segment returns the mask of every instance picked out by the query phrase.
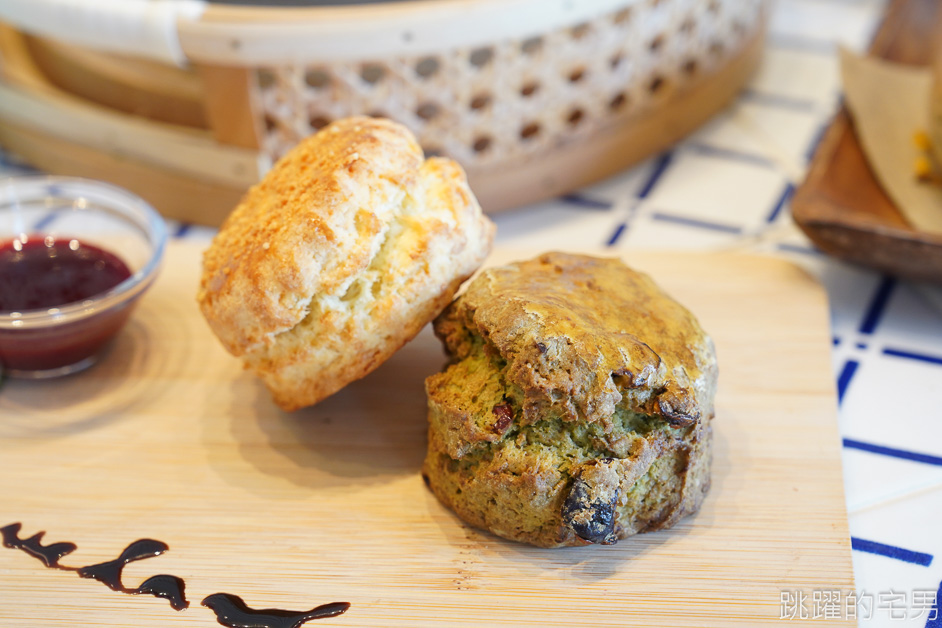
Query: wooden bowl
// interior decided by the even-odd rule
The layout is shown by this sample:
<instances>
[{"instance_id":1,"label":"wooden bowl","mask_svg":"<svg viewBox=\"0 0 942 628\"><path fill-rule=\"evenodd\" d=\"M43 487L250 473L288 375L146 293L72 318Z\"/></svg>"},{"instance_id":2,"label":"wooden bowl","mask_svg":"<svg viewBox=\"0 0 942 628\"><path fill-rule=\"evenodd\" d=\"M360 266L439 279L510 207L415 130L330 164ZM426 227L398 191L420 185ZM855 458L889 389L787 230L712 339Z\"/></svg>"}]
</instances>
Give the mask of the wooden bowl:
<instances>
[{"instance_id":1,"label":"wooden bowl","mask_svg":"<svg viewBox=\"0 0 942 628\"><path fill-rule=\"evenodd\" d=\"M825 252L848 261L910 280L942 282L942 236L918 231L908 223L874 177L856 135L848 112L843 108L835 117L814 156L806 179L797 190L791 204L793 218L812 241ZM896 62L919 65L930 64L934 42L942 36L942 5L935 0L892 0L870 47L870 54Z\"/></svg>"}]
</instances>

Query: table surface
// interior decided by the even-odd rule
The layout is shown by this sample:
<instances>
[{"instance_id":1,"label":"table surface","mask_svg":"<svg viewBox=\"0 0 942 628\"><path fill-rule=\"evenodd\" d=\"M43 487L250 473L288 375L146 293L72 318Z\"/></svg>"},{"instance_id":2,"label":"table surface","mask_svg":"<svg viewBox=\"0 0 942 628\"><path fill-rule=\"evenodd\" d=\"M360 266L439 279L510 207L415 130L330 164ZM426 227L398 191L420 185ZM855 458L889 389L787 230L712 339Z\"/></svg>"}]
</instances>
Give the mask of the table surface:
<instances>
[{"instance_id":1,"label":"table surface","mask_svg":"<svg viewBox=\"0 0 942 628\"><path fill-rule=\"evenodd\" d=\"M191 608L176 614L161 600L119 595L66 573L45 569L32 557L0 548L0 598L11 599L0 614L0 628L125 628L132 619L136 628L219 628L215 616L199 606L204 597L218 592L237 594L253 608L307 609L332 600L351 603L349 613L319 626L396 628L580 626L590 615L592 628L756 628L779 625L781 590L853 588L852 558L844 502L834 389L830 379L828 316L824 290L800 269L782 260L740 254L624 251L627 263L653 276L663 288L694 311L715 342L722 382L716 398L710 491L699 512L670 528L606 546L542 549L506 541L463 524L430 493L419 472L426 450L427 402L422 380L442 367L442 346L428 328L377 370L315 406L291 413L280 412L262 385L209 333L195 301L203 243L177 240L169 248L159 277L101 363L83 373L51 382L8 381L0 395L0 461L17 472L0 477L0 525L22 521L21 540L45 529L44 543L71 542L78 547L59 564L74 568L111 559L131 540L145 536L167 544L166 555L129 565L121 584L129 587L158 572L182 578ZM533 257L543 251L497 247L487 261L490 266ZM853 619L809 619L794 625L848 628Z\"/></svg>"},{"instance_id":2,"label":"table surface","mask_svg":"<svg viewBox=\"0 0 942 628\"><path fill-rule=\"evenodd\" d=\"M790 218L789 202L794 189L801 182L815 148L840 101L837 46L864 51L884 7L883 0L777 0L762 67L735 103L687 140L631 170L570 195L495 216L499 246L544 250L601 247L617 251L650 249L737 250L781 257L799 265L823 283L830 298L833 372L843 446L845 496L852 539L857 617L861 626L942 626L935 601L942 589L942 435L942 288L901 281L831 259L812 247ZM820 612L824 601L849 592L809 589L782 590L782 617ZM174 237L198 240L212 236L208 228L172 223ZM32 172L11 156L0 154L0 176Z\"/></svg>"}]
</instances>

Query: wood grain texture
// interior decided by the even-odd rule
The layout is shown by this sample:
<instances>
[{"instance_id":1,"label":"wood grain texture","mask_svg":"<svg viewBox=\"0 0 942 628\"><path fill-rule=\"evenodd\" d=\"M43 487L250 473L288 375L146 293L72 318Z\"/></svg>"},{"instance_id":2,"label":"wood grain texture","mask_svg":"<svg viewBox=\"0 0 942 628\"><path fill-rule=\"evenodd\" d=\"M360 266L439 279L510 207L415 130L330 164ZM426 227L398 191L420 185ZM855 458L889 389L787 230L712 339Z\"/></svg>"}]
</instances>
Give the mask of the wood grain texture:
<instances>
[{"instance_id":1,"label":"wood grain texture","mask_svg":"<svg viewBox=\"0 0 942 628\"><path fill-rule=\"evenodd\" d=\"M203 104L204 90L199 77L191 70L136 57L97 51L48 39L26 36L24 41L30 55L48 81L68 93L112 109L163 122L197 128L206 128L208 124Z\"/></svg>"},{"instance_id":2,"label":"wood grain texture","mask_svg":"<svg viewBox=\"0 0 942 628\"><path fill-rule=\"evenodd\" d=\"M205 180L180 171L155 169L152 164L121 155L98 151L83 144L70 142L60 137L0 120L0 145L40 168L46 173L82 177L110 182L137 194L152 205L166 218L198 223L221 224L244 194L248 186L230 186Z\"/></svg>"},{"instance_id":3,"label":"wood grain texture","mask_svg":"<svg viewBox=\"0 0 942 628\"><path fill-rule=\"evenodd\" d=\"M70 95L55 88L33 89L0 85L0 123L25 127L41 134L60 139L64 143L79 144L96 153L118 159L125 159L146 164L156 171L183 174L215 184L246 189L257 181L263 160L256 151L215 142L208 131L150 121L133 115L113 111Z\"/></svg>"},{"instance_id":4,"label":"wood grain texture","mask_svg":"<svg viewBox=\"0 0 942 628\"><path fill-rule=\"evenodd\" d=\"M0 394L1 524L23 522L23 537L45 529L45 542L73 541L79 548L61 562L74 567L115 558L130 541L147 536L170 544L166 555L129 564L123 576L127 587L160 572L184 578L191 608L175 613L163 599L114 593L99 583L49 569L22 551L0 548L1 626L218 626L212 613L198 604L207 595L222 591L240 595L252 607L300 610L336 600L353 604L347 614L311 626L747 626L780 625L780 591L852 590L853 582L841 470L826 302L822 289L796 267L774 259L724 255L648 253L627 258L695 312L716 342L720 363L713 487L701 511L668 531L642 535L611 546L544 550L512 543L466 527L434 499L418 475L425 448L424 377L443 366L443 351L428 329L378 370L315 407L289 415L276 410L264 389L212 338L195 305L200 251L192 245L173 243L160 278L101 363L76 377L46 382L7 381ZM491 262L531 256L497 251ZM840 620L808 620L812 625L854 625Z\"/></svg>"},{"instance_id":5,"label":"wood grain texture","mask_svg":"<svg viewBox=\"0 0 942 628\"><path fill-rule=\"evenodd\" d=\"M254 71L250 68L229 66L196 65L197 71L205 90L204 107L214 139L222 144L259 150L263 133L261 116L257 115L257 93L253 86Z\"/></svg>"},{"instance_id":6,"label":"wood grain texture","mask_svg":"<svg viewBox=\"0 0 942 628\"><path fill-rule=\"evenodd\" d=\"M942 237L918 231L909 225L875 178L854 131L850 115L843 107L835 117L814 156L806 179L796 191L791 206L794 220L819 248L842 259L906 278L923 281L942 282ZM928 65L932 58L934 42L942 35L942 5L936 0L891 0L870 48L870 54L894 62L917 65Z\"/></svg>"}]
</instances>

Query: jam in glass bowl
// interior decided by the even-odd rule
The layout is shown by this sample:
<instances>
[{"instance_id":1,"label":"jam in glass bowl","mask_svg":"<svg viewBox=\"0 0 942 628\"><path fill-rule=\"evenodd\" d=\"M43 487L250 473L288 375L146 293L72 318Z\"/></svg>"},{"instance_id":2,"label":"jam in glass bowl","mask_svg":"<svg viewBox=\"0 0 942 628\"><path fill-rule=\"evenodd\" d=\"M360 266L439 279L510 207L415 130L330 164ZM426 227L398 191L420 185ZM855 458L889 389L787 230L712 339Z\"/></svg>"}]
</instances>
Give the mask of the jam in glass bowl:
<instances>
[{"instance_id":1,"label":"jam in glass bowl","mask_svg":"<svg viewBox=\"0 0 942 628\"><path fill-rule=\"evenodd\" d=\"M6 376L41 379L68 374L87 368L127 320L137 299L155 280L168 236L163 220L149 204L126 190L101 182L71 177L29 176L0 180L0 363Z\"/></svg>"}]
</instances>

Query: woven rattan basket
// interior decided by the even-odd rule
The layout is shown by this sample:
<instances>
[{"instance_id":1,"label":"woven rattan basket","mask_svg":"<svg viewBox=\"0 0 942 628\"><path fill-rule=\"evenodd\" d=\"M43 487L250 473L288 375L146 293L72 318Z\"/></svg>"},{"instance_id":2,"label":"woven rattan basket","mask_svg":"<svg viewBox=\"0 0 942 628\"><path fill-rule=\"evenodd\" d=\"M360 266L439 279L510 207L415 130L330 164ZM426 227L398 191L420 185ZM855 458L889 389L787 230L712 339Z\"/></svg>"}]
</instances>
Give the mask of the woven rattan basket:
<instances>
[{"instance_id":1,"label":"woven rattan basket","mask_svg":"<svg viewBox=\"0 0 942 628\"><path fill-rule=\"evenodd\" d=\"M671 144L707 120L734 96L758 63L768 0L425 0L344 6L266 7L208 4L191 0L5 0L0 3L0 62L0 144L47 171L105 179L132 189L155 204L166 216L216 225L250 184L296 141L334 119L353 114L385 115L411 127L428 153L450 155L463 165L485 210L495 211L560 194L614 173Z\"/></svg>"}]
</instances>

